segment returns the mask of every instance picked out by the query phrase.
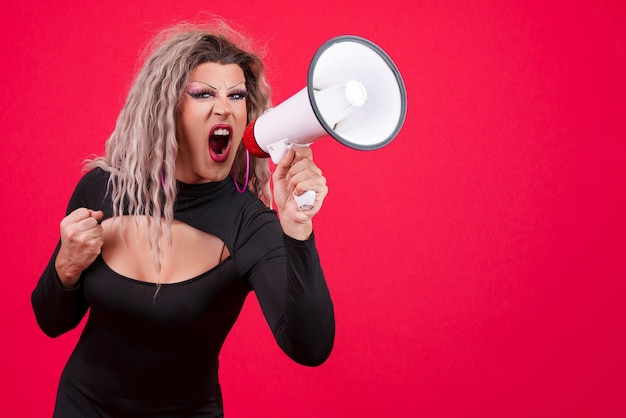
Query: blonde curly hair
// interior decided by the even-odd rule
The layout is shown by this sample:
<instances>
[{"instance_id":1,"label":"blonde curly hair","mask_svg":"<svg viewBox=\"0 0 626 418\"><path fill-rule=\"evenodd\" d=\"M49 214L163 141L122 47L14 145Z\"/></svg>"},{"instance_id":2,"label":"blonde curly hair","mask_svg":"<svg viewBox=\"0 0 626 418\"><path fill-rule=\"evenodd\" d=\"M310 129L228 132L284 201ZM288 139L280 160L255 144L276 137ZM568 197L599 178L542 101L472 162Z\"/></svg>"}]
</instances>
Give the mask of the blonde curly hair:
<instances>
[{"instance_id":1,"label":"blonde curly hair","mask_svg":"<svg viewBox=\"0 0 626 418\"><path fill-rule=\"evenodd\" d=\"M148 236L150 243L156 243L156 248L151 248L158 273L160 269L161 237L164 233L170 244L174 202L176 198L175 162L178 150L177 128L181 115L181 103L191 70L204 63L236 64L243 70L248 94L246 100L248 122L252 121L270 107L270 88L266 80L264 64L259 53L252 52L251 42L223 21L213 21L211 26L183 23L162 31L151 43L145 53L147 57L133 82L125 103L118 117L114 131L107 140L105 155L86 162L85 169L101 168L111 173L108 186L113 202L114 217L122 216L125 204L130 214L136 217L146 215L149 221ZM250 155L250 169L248 189L267 204L271 205L270 174L267 161ZM236 155L232 171L238 182L244 183L246 168L246 150L241 143ZM165 221L165 231L161 222L162 217Z\"/></svg>"}]
</instances>

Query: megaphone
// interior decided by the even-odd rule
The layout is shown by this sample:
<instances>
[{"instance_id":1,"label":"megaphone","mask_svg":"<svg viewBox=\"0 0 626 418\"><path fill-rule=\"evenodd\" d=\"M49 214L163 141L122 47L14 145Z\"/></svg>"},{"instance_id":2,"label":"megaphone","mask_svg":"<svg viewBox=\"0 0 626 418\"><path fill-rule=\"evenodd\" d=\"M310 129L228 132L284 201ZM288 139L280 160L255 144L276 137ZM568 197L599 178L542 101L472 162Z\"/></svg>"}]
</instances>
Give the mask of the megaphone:
<instances>
[{"instance_id":1,"label":"megaphone","mask_svg":"<svg viewBox=\"0 0 626 418\"><path fill-rule=\"evenodd\" d=\"M397 136L406 118L406 90L398 69L388 55L379 47L367 39L350 34L330 39L317 50L308 68L307 86L283 102L265 112L246 127L243 137L244 144L250 153L261 158L270 157L274 163L278 163L289 147L306 146L328 135L344 145L357 150L374 150L385 146ZM316 192L309 191L295 197L300 210L311 210Z\"/></svg>"}]
</instances>

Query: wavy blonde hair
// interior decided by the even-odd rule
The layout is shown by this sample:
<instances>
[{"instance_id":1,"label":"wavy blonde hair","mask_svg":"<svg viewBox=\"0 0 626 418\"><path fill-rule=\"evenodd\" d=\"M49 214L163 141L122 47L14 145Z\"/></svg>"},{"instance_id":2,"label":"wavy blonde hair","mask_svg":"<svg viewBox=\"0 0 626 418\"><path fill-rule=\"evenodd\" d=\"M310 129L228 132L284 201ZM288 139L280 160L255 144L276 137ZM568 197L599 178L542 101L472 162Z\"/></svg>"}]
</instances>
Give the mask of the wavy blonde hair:
<instances>
[{"instance_id":1,"label":"wavy blonde hair","mask_svg":"<svg viewBox=\"0 0 626 418\"><path fill-rule=\"evenodd\" d=\"M220 19L209 26L184 23L162 31L151 43L145 53L147 57L131 86L126 102L118 117L114 131L107 140L105 155L86 162L85 169L99 167L111 173L108 186L113 202L114 217L122 216L126 204L130 215L137 217L145 214L148 219L148 238L158 274L160 270L161 237L165 234L167 241L171 246L171 227L173 219L173 208L177 193L175 172L175 160L178 152L177 129L181 116L183 96L191 70L204 63L236 64L243 70L247 90L246 105L248 122L252 121L269 108L271 90L266 80L264 66L259 53L252 53L252 43ZM250 171L248 189L267 204L271 205L270 174L267 161L250 155ZM246 168L246 153L242 143L237 151L232 170L233 175L240 183L244 183ZM161 218L165 218L165 231L161 223Z\"/></svg>"}]
</instances>

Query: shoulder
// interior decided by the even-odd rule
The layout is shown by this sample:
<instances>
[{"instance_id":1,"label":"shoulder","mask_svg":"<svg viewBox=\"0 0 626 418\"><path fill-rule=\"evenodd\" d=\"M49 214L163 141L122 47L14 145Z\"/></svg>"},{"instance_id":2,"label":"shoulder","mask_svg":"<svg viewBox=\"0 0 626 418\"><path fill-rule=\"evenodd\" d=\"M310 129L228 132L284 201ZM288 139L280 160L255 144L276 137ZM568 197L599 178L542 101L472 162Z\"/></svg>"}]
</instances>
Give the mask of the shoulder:
<instances>
[{"instance_id":1,"label":"shoulder","mask_svg":"<svg viewBox=\"0 0 626 418\"><path fill-rule=\"evenodd\" d=\"M251 192L247 191L246 193L242 193L238 197L240 201L239 207L241 208L241 219L249 226L253 225L260 226L266 223L276 223L278 226L278 220L276 211L270 208Z\"/></svg>"},{"instance_id":2,"label":"shoulder","mask_svg":"<svg viewBox=\"0 0 626 418\"><path fill-rule=\"evenodd\" d=\"M221 211L212 212L220 221L233 226L233 232L236 242L240 245L255 236L263 236L265 240L275 240L281 236L282 230L278 221L277 213L269 207L255 195L247 189L243 194L236 191L228 192L224 199L220 199Z\"/></svg>"},{"instance_id":3,"label":"shoulder","mask_svg":"<svg viewBox=\"0 0 626 418\"><path fill-rule=\"evenodd\" d=\"M105 210L106 213L109 206L105 204L105 198L107 195L108 181L111 174L100 168L94 168L84 174L78 182L71 199L68 212L79 207L86 207L95 210Z\"/></svg>"},{"instance_id":4,"label":"shoulder","mask_svg":"<svg viewBox=\"0 0 626 418\"><path fill-rule=\"evenodd\" d=\"M107 183L110 176L110 173L98 167L85 172L79 181L78 186L91 186L98 185L102 184L106 186Z\"/></svg>"},{"instance_id":5,"label":"shoulder","mask_svg":"<svg viewBox=\"0 0 626 418\"><path fill-rule=\"evenodd\" d=\"M91 199L95 198L101 200L107 192L110 173L100 168L94 168L84 174L77 184L76 190L81 192L85 196L90 197Z\"/></svg>"},{"instance_id":6,"label":"shoulder","mask_svg":"<svg viewBox=\"0 0 626 418\"><path fill-rule=\"evenodd\" d=\"M241 207L240 225L241 229L239 235L240 239L239 242L246 242L250 240L256 242L259 246L267 249L271 249L282 246L282 229L280 225L276 211L268 207L259 199L250 192L248 198L244 198L245 202Z\"/></svg>"}]
</instances>

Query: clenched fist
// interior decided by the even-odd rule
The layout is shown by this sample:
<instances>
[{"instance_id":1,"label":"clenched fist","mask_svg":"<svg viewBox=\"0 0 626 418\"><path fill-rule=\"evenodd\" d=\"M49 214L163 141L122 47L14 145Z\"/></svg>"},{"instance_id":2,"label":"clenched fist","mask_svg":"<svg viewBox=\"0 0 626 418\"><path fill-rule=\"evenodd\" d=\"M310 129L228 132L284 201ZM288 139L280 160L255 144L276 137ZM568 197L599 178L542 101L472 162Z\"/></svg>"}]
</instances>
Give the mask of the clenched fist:
<instances>
[{"instance_id":1,"label":"clenched fist","mask_svg":"<svg viewBox=\"0 0 626 418\"><path fill-rule=\"evenodd\" d=\"M319 211L328 192L326 180L318 166L313 161L311 147L303 147L288 150L277 165L273 175L273 186L274 200L280 215L279 219L284 232L293 238L303 240L307 239L312 231L312 219ZM299 195L309 190L315 191L315 200L313 206L310 210L299 210L294 195Z\"/></svg>"},{"instance_id":2,"label":"clenched fist","mask_svg":"<svg viewBox=\"0 0 626 418\"><path fill-rule=\"evenodd\" d=\"M95 211L85 208L78 208L65 217L60 223L61 247L55 261L55 267L62 285L66 288L70 288L75 286L79 279L81 272L89 266L95 259L100 254L103 243L103 229L99 222L103 216L103 211Z\"/></svg>"}]
</instances>

